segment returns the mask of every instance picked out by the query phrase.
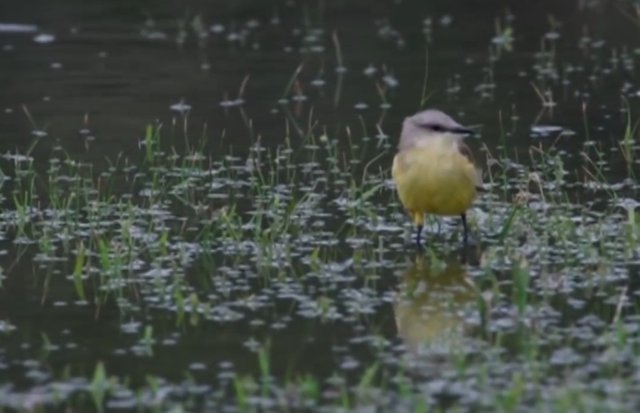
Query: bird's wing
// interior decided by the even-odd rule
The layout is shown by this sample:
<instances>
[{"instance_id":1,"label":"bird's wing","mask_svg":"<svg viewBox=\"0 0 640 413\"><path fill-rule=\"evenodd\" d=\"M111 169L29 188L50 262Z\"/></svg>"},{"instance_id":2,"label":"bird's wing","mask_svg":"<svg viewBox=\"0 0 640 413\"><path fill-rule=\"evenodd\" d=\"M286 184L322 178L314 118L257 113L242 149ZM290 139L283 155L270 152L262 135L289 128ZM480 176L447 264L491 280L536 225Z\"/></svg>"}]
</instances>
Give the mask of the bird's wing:
<instances>
[{"instance_id":1,"label":"bird's wing","mask_svg":"<svg viewBox=\"0 0 640 413\"><path fill-rule=\"evenodd\" d=\"M473 153L469 147L460 139L457 143L459 153L468 159L474 166L476 170L476 180L475 184L477 188L482 188L483 181L482 180L482 169L476 165L475 160Z\"/></svg>"}]
</instances>

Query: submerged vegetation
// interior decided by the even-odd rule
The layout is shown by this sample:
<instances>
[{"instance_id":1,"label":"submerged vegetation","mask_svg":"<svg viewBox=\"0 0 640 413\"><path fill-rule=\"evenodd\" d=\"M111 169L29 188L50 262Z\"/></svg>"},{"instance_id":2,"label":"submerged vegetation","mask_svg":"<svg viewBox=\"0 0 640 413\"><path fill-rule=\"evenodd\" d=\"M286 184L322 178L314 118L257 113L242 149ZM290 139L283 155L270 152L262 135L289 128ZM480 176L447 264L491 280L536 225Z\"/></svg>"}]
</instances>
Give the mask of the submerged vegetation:
<instances>
[{"instance_id":1,"label":"submerged vegetation","mask_svg":"<svg viewBox=\"0 0 640 413\"><path fill-rule=\"evenodd\" d=\"M561 49L557 40L564 27L558 19L549 17L541 35L540 50L529 55L525 83L535 104L521 109L512 99L507 112L495 103L508 86L504 69L523 71L517 56L519 30L515 12L501 10L488 32L488 56L472 67L481 83L468 92L492 109L483 118L482 140L471 142L484 169L485 187L468 216L474 243L462 250L459 220L430 217L425 227L426 247L418 252L411 241L412 228L395 197L388 171L396 140L385 132L387 112L396 104L397 77L389 65L368 65L359 77L374 83L375 103L358 100L349 110L356 122L327 121L325 105L340 107L351 84L342 80L353 70L343 32L323 30L315 11L302 7L304 37L300 42L301 55L326 53L334 68L312 66L313 58L289 67L283 93L273 93L270 112L285 124L281 134L260 130L245 113L251 79L244 76L235 99L226 95L220 106L229 119L240 119L249 142L242 147L235 137L193 133L192 107L184 101L171 106L175 119L149 124L137 140L138 151L107 154L104 162L70 151L64 142L52 145L29 111L32 145L0 155L3 209L0 215L1 252L0 371L0 411L381 411L406 412L481 411L610 412L633 411L640 403L640 329L639 287L640 243L637 172L640 161L636 111L629 93L616 101L624 115L605 133L591 108L600 104L577 84L580 109L574 129L541 122L562 109L562 92L589 72L594 84L618 70L633 76L637 52L613 45L614 58L599 51L598 40L581 38L587 62ZM452 25L449 14L422 20L422 34L429 48L425 66L414 73L418 82L411 104L435 104L438 97L462 109L460 78L447 74L446 89L434 85L432 67L449 58L438 54L438 30ZM231 48L259 49L259 24L253 19L229 28L191 16L178 24L177 44L186 48L192 36L203 52L211 38L225 33ZM403 50L407 40L388 20L375 21L381 41ZM170 37L149 18L140 35L148 41L167 41ZM530 129L519 117L531 107L541 112ZM382 113L374 123L364 113L374 105ZM311 88L335 87L327 96L310 93ZM83 145L92 133L83 128Z\"/></svg>"}]
</instances>

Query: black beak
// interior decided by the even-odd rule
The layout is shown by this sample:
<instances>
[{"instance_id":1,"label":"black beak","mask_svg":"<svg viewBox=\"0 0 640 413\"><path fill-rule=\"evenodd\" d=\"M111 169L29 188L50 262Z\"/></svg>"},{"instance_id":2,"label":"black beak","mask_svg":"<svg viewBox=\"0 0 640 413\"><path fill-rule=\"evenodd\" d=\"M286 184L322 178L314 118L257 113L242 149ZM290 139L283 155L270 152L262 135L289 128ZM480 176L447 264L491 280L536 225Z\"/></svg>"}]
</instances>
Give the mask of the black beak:
<instances>
[{"instance_id":1,"label":"black beak","mask_svg":"<svg viewBox=\"0 0 640 413\"><path fill-rule=\"evenodd\" d=\"M475 133L472 129L460 126L452 129L450 131L455 134L467 136L473 135Z\"/></svg>"}]
</instances>

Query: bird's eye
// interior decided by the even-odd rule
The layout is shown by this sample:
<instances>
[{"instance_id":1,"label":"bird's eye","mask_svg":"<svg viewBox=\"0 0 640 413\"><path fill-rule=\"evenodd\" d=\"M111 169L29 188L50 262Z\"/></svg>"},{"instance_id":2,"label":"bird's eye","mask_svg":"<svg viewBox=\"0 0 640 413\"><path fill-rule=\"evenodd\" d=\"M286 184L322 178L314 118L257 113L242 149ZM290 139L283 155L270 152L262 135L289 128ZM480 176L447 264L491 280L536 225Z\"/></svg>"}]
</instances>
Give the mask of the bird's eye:
<instances>
[{"instance_id":1,"label":"bird's eye","mask_svg":"<svg viewBox=\"0 0 640 413\"><path fill-rule=\"evenodd\" d=\"M430 123L422 125L425 129L436 132L441 132L445 130L443 126L438 124L435 124Z\"/></svg>"}]
</instances>

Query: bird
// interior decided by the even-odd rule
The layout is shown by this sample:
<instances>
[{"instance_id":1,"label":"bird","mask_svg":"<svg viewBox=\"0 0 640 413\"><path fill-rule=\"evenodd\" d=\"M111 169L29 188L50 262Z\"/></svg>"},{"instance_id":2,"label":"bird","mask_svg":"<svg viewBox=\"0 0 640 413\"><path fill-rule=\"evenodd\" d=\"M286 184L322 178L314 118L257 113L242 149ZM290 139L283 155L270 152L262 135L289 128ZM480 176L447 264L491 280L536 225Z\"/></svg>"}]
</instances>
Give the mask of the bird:
<instances>
[{"instance_id":1,"label":"bird","mask_svg":"<svg viewBox=\"0 0 640 413\"><path fill-rule=\"evenodd\" d=\"M394 157L392 167L392 177L401 203L417 228L416 241L417 248L421 248L421 235L426 214L461 217L463 227L463 245L467 247L468 237L467 212L477 195L477 189L482 187L481 171L476 167L472 150L462 141L465 137L473 134L473 130L463 126L445 113L436 109L428 109L405 118L403 122L397 152Z\"/></svg>"}]
</instances>

